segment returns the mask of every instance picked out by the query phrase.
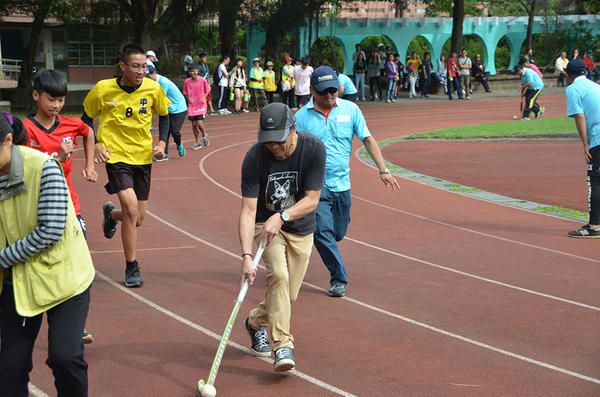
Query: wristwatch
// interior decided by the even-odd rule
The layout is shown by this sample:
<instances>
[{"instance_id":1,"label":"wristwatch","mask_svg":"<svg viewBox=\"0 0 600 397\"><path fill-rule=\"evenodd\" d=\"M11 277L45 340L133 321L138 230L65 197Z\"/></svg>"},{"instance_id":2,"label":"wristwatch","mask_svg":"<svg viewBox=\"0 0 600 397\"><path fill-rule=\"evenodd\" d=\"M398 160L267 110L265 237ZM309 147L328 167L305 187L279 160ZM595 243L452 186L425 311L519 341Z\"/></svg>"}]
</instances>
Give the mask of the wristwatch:
<instances>
[{"instance_id":1,"label":"wristwatch","mask_svg":"<svg viewBox=\"0 0 600 397\"><path fill-rule=\"evenodd\" d=\"M290 219L290 218L289 214L285 211L280 211L280 215L281 219L285 225Z\"/></svg>"},{"instance_id":2,"label":"wristwatch","mask_svg":"<svg viewBox=\"0 0 600 397\"><path fill-rule=\"evenodd\" d=\"M389 169L387 168L386 167L384 171L380 171L380 173L379 171L380 175L386 174L390 174L391 173Z\"/></svg>"}]
</instances>

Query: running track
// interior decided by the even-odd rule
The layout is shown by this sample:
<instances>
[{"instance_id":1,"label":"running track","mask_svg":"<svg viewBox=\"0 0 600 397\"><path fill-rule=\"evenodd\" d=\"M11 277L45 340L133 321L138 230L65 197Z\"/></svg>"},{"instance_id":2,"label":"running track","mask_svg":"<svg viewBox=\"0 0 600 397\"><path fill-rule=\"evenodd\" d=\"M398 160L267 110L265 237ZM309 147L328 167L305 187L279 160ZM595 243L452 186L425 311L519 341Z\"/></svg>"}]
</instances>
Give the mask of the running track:
<instances>
[{"instance_id":1,"label":"running track","mask_svg":"<svg viewBox=\"0 0 600 397\"><path fill-rule=\"evenodd\" d=\"M600 396L600 321L599 266L596 242L566 238L565 233L581 223L479 200L400 177L401 191L386 190L374 169L354 157L351 161L353 190L352 220L345 240L339 243L349 271L348 298L336 299L326 297L329 276L315 249L298 301L294 305L292 331L295 337L297 370L284 375L272 372L272 360L248 355L249 338L241 325L248 312L264 295L265 271L261 269L242 306L216 380L218 396ZM258 114L209 117L206 122L212 146L179 158L172 144L170 162L154 163L152 188L147 217L139 229L138 258L146 285L140 289L123 288L124 262L119 231L113 240L105 240L101 232L101 204L110 198L102 188L107 178L103 167L99 167L100 180L94 184L74 179L88 227L88 241L97 271L87 327L96 339L86 348L91 396L197 396L196 381L207 376L239 286L240 253L236 221L240 210L240 167L243 156L257 136ZM450 126L509 120L516 114L517 97L475 95L474 101L414 100L395 105L363 105L368 124L377 140ZM51 372L45 365L47 339L43 328L35 349L32 394L55 396ZM543 97L548 117L564 116L567 110L563 94ZM187 149L193 144L190 122L185 123L184 138ZM84 164L81 150L75 153L74 169Z\"/></svg>"}]
</instances>

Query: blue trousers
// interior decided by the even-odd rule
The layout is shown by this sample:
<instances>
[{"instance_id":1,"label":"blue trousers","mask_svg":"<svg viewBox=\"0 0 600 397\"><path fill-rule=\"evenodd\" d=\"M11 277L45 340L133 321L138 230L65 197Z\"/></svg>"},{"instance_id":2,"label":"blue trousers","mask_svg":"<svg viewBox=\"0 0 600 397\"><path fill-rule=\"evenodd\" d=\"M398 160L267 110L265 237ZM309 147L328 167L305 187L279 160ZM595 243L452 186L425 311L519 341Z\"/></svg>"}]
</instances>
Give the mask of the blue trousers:
<instances>
[{"instance_id":1,"label":"blue trousers","mask_svg":"<svg viewBox=\"0 0 600 397\"><path fill-rule=\"evenodd\" d=\"M321 191L320 199L316 212L316 231L314 234L314 243L325 265L330 272L331 276L330 284L334 285L338 284L347 285L347 272L342 259L337 242L342 240L346 234L350 218L351 197L350 190L341 192L332 192L325 186Z\"/></svg>"},{"instance_id":2,"label":"blue trousers","mask_svg":"<svg viewBox=\"0 0 600 397\"><path fill-rule=\"evenodd\" d=\"M448 94L450 99L452 99L452 93L453 89L457 92L459 99L462 99L462 95L460 85L458 81L458 77L454 77L450 82L449 79L447 83L448 85Z\"/></svg>"}]
</instances>

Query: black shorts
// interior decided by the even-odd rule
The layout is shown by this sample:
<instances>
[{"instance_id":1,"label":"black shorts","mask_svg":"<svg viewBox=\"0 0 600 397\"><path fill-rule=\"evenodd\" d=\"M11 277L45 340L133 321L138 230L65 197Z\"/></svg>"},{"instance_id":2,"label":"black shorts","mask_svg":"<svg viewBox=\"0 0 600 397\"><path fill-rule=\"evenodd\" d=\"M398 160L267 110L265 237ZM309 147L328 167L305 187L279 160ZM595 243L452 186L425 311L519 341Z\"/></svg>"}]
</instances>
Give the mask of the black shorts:
<instances>
[{"instance_id":1,"label":"black shorts","mask_svg":"<svg viewBox=\"0 0 600 397\"><path fill-rule=\"evenodd\" d=\"M129 189L133 189L138 200L143 201L147 201L149 196L151 177L151 164L143 165L132 165L119 162L121 163L106 163L106 169L109 181L105 186L106 191L110 194L115 194L123 190Z\"/></svg>"},{"instance_id":2,"label":"black shorts","mask_svg":"<svg viewBox=\"0 0 600 397\"><path fill-rule=\"evenodd\" d=\"M296 99L297 105L306 105L309 101L309 95L296 95Z\"/></svg>"},{"instance_id":3,"label":"black shorts","mask_svg":"<svg viewBox=\"0 0 600 397\"><path fill-rule=\"evenodd\" d=\"M189 116L189 121L201 121L205 119L205 115L201 114L203 115L191 116Z\"/></svg>"},{"instance_id":4,"label":"black shorts","mask_svg":"<svg viewBox=\"0 0 600 397\"><path fill-rule=\"evenodd\" d=\"M600 146L596 146L594 147L589 149L590 154L591 158L588 164L587 171L587 175L589 176L593 176L600 177Z\"/></svg>"}]
</instances>

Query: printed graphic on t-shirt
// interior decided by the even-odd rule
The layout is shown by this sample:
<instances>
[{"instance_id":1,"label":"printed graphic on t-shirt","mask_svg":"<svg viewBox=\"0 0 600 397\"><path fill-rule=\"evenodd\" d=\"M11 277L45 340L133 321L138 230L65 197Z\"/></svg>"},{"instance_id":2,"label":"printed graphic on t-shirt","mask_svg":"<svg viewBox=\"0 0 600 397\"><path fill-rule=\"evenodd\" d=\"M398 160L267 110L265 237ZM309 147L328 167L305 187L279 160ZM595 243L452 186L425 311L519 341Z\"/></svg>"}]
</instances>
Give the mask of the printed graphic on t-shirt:
<instances>
[{"instance_id":1,"label":"printed graphic on t-shirt","mask_svg":"<svg viewBox=\"0 0 600 397\"><path fill-rule=\"evenodd\" d=\"M268 210L273 211L283 210L293 206L296 202L294 197L298 190L298 171L287 171L285 172L279 172L269 175L266 187L266 195L267 201L266 206Z\"/></svg>"}]
</instances>

